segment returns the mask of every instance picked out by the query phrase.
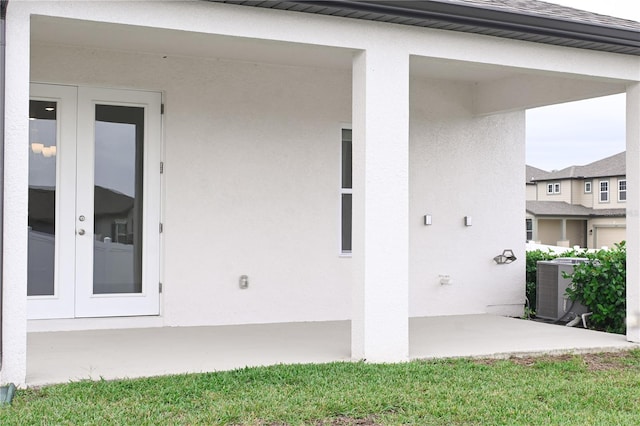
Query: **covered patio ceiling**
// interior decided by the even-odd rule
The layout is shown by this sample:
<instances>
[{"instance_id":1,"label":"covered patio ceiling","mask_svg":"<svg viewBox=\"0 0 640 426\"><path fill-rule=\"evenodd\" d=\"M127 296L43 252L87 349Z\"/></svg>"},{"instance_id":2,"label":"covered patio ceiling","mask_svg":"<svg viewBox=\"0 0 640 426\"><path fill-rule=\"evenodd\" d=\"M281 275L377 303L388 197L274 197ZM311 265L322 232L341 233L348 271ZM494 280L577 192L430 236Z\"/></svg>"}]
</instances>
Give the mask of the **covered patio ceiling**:
<instances>
[{"instance_id":1,"label":"covered patio ceiling","mask_svg":"<svg viewBox=\"0 0 640 426\"><path fill-rule=\"evenodd\" d=\"M173 56L184 57L195 57L301 67L324 68L351 71L353 56L357 49L267 40L136 26L101 23L69 19L35 16L32 20L31 33L32 43L46 45L62 45L156 55L169 59ZM519 110L553 104L621 93L626 90L625 81L613 81L589 76L573 75L484 63L418 56L411 56L411 73L413 78L444 80L471 85L476 94L475 114L482 115Z\"/></svg>"}]
</instances>

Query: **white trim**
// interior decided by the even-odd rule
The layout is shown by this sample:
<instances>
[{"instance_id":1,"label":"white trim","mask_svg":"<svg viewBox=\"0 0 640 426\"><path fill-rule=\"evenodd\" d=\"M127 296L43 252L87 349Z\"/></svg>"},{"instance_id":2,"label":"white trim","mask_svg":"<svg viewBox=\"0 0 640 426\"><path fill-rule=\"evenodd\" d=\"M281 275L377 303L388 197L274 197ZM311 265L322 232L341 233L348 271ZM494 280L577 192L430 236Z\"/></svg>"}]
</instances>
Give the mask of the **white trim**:
<instances>
[{"instance_id":1,"label":"white trim","mask_svg":"<svg viewBox=\"0 0 640 426\"><path fill-rule=\"evenodd\" d=\"M160 175L159 171L161 138L162 134L160 116L161 94L157 92L79 87L78 96L78 138L81 140L94 141L94 107L97 103L106 104L144 107L144 121L143 210L142 251L142 292L134 294L115 294L93 295L93 263L90 259L76 264L76 317L128 316L133 315L159 315L159 269ZM78 151L78 174L92 177L77 185L91 186L91 190L81 192L89 196L85 199L78 199L78 208L82 208L81 201L85 203L85 211L92 211L93 201L93 166L90 161L82 161L82 154ZM79 252L93 253L93 238L78 237L76 245ZM93 143L86 143L84 147L88 158L93 158ZM93 214L85 214L88 220L83 225L93 230Z\"/></svg>"},{"instance_id":2,"label":"white trim","mask_svg":"<svg viewBox=\"0 0 640 426\"><path fill-rule=\"evenodd\" d=\"M53 101L57 102L56 171L55 253L54 258L54 296L27 296L27 318L31 319L54 318L72 318L74 314L74 290L73 285L63 285L63 283L73 283L75 279L74 263L67 260L75 257L75 246L73 241L63 236L75 233L75 198L73 192L68 192L66 188L75 187L75 181L77 126L77 87L71 86L37 84L30 84L30 99Z\"/></svg>"},{"instance_id":3,"label":"white trim","mask_svg":"<svg viewBox=\"0 0 640 426\"><path fill-rule=\"evenodd\" d=\"M585 181L584 184L584 192L585 194L589 194L592 193L592 181ZM587 184L588 186L589 189L587 189Z\"/></svg>"},{"instance_id":4,"label":"white trim","mask_svg":"<svg viewBox=\"0 0 640 426\"><path fill-rule=\"evenodd\" d=\"M610 201L610 184L609 180L601 180L599 181L599 185L598 202L601 203L609 203ZM606 183L607 187L606 191L602 190L602 183ZM606 194L607 199L603 201L601 195Z\"/></svg>"},{"instance_id":5,"label":"white trim","mask_svg":"<svg viewBox=\"0 0 640 426\"><path fill-rule=\"evenodd\" d=\"M353 195L353 181L352 184L352 188L343 188L342 175L343 162L342 151L342 134L343 130L353 130L351 123L341 123L339 129L339 142L338 146L339 156L339 188L338 211L339 218L338 241L338 251L339 257L343 257L348 258L352 257L352 250L348 251L343 250L342 243L342 195ZM352 248L353 250L353 231L351 237L352 243ZM352 223L352 230L353 228L353 221ZM353 137L352 142L353 144ZM352 177L353 179L353 172Z\"/></svg>"},{"instance_id":6,"label":"white trim","mask_svg":"<svg viewBox=\"0 0 640 426\"><path fill-rule=\"evenodd\" d=\"M162 118L160 112L162 95L158 92L96 88L33 83L31 87L31 99L57 101L59 106L56 166L56 239L54 296L28 296L27 310L29 319L39 319L139 315L160 315L160 296L158 287L160 280L160 237L159 230L161 202L161 176L159 172L162 144ZM93 239L76 237L76 227L86 228L88 234L93 235L93 215L86 212L93 210L93 142L78 146L76 140L93 141L93 105L96 98L102 104L141 106L145 108L143 191L143 254L142 273L143 289L141 294L116 294L92 295L93 260L77 257L83 253L93 253ZM80 199L78 185L91 197ZM80 214L85 215L86 221L78 223L77 218Z\"/></svg>"},{"instance_id":7,"label":"white trim","mask_svg":"<svg viewBox=\"0 0 640 426\"><path fill-rule=\"evenodd\" d=\"M552 183L547 183L547 189L546 191L547 195L556 195L561 193L561 183L559 182L550 182Z\"/></svg>"},{"instance_id":8,"label":"white trim","mask_svg":"<svg viewBox=\"0 0 640 426\"><path fill-rule=\"evenodd\" d=\"M626 201L627 189L627 180L625 179L619 179L618 182L618 189L617 187L618 193L618 202L623 203L627 202ZM621 182L622 183L624 183L625 189L623 190L620 189ZM625 200L621 199L621 194L624 193L624 199Z\"/></svg>"}]
</instances>

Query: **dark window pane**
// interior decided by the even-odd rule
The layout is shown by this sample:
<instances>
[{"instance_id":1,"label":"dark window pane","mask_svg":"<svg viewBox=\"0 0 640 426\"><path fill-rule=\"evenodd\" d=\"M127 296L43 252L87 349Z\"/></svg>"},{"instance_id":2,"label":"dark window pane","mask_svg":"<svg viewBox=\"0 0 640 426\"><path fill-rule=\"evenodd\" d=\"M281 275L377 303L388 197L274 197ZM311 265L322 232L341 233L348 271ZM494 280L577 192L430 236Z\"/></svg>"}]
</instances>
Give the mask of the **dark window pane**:
<instances>
[{"instance_id":1,"label":"dark window pane","mask_svg":"<svg viewBox=\"0 0 640 426\"><path fill-rule=\"evenodd\" d=\"M144 108L107 105L96 105L95 142L94 233L94 294L119 293L140 293L142 289L142 235Z\"/></svg>"},{"instance_id":2,"label":"dark window pane","mask_svg":"<svg viewBox=\"0 0 640 426\"><path fill-rule=\"evenodd\" d=\"M54 295L55 284L55 231L56 187L57 124L56 116L57 104L53 102L31 100L29 111L29 159L28 250L27 295L32 296Z\"/></svg>"},{"instance_id":3,"label":"dark window pane","mask_svg":"<svg viewBox=\"0 0 640 426\"><path fill-rule=\"evenodd\" d=\"M352 194L342 194L342 214L341 212L342 219L342 233L341 248L343 252L351 252L352 248Z\"/></svg>"},{"instance_id":4,"label":"dark window pane","mask_svg":"<svg viewBox=\"0 0 640 426\"><path fill-rule=\"evenodd\" d=\"M352 135L352 131L348 129L343 129L342 132L342 188L352 188L352 141L351 139Z\"/></svg>"}]
</instances>

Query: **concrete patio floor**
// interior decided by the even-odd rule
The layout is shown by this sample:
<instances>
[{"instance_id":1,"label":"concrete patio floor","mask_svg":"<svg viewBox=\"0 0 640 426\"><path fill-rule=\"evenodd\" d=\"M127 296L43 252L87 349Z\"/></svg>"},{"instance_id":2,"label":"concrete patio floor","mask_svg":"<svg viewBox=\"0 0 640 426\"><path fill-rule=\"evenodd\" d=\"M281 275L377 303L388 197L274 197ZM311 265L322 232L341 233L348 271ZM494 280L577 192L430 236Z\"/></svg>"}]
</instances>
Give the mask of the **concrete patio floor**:
<instances>
[{"instance_id":1,"label":"concrete patio floor","mask_svg":"<svg viewBox=\"0 0 640 426\"><path fill-rule=\"evenodd\" d=\"M345 321L202 327L175 327L53 332L33 332L28 334L27 385L32 386L88 379L107 379L228 370L250 366L298 363L319 363L350 360L350 321ZM552 353L616 351L635 348L639 345L627 342L624 336L489 315L455 316L416 318L410 319L410 359L419 359L455 357L501 357Z\"/></svg>"}]
</instances>

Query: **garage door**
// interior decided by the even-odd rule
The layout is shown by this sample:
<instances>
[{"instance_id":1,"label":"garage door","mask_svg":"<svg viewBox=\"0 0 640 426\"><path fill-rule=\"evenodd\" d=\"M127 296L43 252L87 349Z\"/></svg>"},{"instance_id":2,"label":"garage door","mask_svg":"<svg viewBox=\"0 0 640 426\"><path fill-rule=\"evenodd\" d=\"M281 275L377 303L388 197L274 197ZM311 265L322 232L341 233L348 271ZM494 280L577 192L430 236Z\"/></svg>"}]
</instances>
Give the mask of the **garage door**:
<instances>
[{"instance_id":1,"label":"garage door","mask_svg":"<svg viewBox=\"0 0 640 426\"><path fill-rule=\"evenodd\" d=\"M626 228L624 227L606 228L608 227L600 227L595 229L595 238L594 242L597 248L604 246L610 247L610 248L614 247L614 244L619 243L626 239Z\"/></svg>"}]
</instances>

